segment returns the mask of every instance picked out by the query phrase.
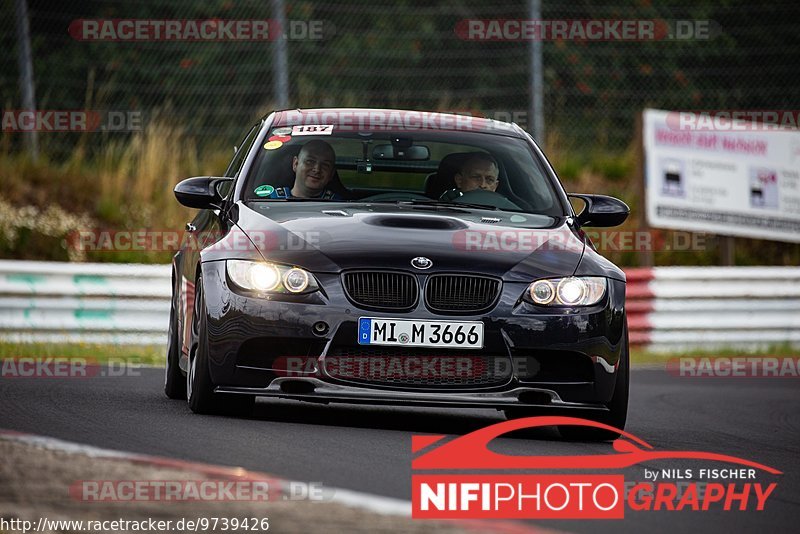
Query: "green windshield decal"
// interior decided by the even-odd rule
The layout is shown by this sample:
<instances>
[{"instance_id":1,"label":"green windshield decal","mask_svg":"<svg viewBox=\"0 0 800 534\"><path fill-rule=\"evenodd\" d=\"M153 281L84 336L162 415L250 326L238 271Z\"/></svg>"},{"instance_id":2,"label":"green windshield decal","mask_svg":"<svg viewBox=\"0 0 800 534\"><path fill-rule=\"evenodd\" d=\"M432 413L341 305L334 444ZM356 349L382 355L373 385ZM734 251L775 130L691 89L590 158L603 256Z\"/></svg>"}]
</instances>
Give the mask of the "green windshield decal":
<instances>
[{"instance_id":1,"label":"green windshield decal","mask_svg":"<svg viewBox=\"0 0 800 534\"><path fill-rule=\"evenodd\" d=\"M261 197L267 197L271 195L274 191L274 187L270 185L261 185L254 190L254 195Z\"/></svg>"}]
</instances>

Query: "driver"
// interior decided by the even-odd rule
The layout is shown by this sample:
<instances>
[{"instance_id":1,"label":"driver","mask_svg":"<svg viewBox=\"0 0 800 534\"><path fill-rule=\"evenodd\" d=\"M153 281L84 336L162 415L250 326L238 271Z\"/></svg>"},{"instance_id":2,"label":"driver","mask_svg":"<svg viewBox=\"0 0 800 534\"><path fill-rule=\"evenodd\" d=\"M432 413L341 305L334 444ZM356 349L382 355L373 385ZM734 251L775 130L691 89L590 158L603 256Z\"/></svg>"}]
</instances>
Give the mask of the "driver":
<instances>
[{"instance_id":1,"label":"driver","mask_svg":"<svg viewBox=\"0 0 800 534\"><path fill-rule=\"evenodd\" d=\"M337 200L342 200L341 196L327 188L335 171L335 151L327 142L320 140L311 140L304 145L298 154L292 161L292 169L295 174L295 180L292 188L284 187L277 187L267 198L313 198Z\"/></svg>"},{"instance_id":2,"label":"driver","mask_svg":"<svg viewBox=\"0 0 800 534\"><path fill-rule=\"evenodd\" d=\"M460 170L454 176L454 180L457 187L462 193L479 189L495 192L498 186L499 166L493 157L486 153L477 153L463 162Z\"/></svg>"}]
</instances>

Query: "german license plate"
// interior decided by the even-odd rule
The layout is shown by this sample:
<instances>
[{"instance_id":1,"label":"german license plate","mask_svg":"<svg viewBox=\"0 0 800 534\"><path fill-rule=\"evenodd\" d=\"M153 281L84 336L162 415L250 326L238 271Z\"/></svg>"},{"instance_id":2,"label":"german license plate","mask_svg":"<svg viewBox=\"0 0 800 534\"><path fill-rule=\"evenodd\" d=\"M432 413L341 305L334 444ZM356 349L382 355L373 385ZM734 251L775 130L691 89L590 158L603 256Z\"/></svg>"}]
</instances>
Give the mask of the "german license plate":
<instances>
[{"instance_id":1,"label":"german license plate","mask_svg":"<svg viewBox=\"0 0 800 534\"><path fill-rule=\"evenodd\" d=\"M358 343L362 345L379 345L421 347L445 347L473 349L483 348L483 322L423 321L359 317Z\"/></svg>"}]
</instances>

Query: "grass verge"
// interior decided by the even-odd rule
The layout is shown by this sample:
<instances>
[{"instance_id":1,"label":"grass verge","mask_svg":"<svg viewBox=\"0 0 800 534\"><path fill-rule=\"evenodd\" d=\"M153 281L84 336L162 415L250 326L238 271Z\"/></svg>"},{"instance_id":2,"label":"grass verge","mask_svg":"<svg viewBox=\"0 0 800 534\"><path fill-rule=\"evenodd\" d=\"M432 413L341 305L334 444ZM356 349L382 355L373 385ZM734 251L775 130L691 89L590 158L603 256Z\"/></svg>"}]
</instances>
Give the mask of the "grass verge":
<instances>
[{"instance_id":1,"label":"grass verge","mask_svg":"<svg viewBox=\"0 0 800 534\"><path fill-rule=\"evenodd\" d=\"M756 351L733 348L724 348L717 350L695 350L664 352L655 352L635 347L631 347L631 362L635 365L641 365L664 364L671 359L685 357L699 358L706 357L738 357L742 356L757 357L767 356L778 357L800 357L800 350L789 345L772 345L763 350Z\"/></svg>"},{"instance_id":2,"label":"grass verge","mask_svg":"<svg viewBox=\"0 0 800 534\"><path fill-rule=\"evenodd\" d=\"M131 346L119 345L93 344L18 343L0 342L0 359L13 358L42 358L53 357L88 360L101 364L111 361L132 363L147 365L163 366L165 357L165 347L158 345Z\"/></svg>"}]
</instances>

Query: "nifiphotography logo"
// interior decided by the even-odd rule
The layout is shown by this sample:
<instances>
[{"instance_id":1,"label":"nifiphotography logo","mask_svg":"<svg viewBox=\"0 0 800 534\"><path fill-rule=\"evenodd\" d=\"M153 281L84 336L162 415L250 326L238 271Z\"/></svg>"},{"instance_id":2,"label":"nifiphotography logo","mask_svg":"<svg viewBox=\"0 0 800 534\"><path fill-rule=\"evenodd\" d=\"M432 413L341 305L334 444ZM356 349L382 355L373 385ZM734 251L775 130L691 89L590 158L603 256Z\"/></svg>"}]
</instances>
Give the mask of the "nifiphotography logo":
<instances>
[{"instance_id":1,"label":"nifiphotography logo","mask_svg":"<svg viewBox=\"0 0 800 534\"><path fill-rule=\"evenodd\" d=\"M762 511L778 485L773 481L756 481L758 476L773 479L783 472L743 458L702 451L658 451L636 436L601 423L573 417L543 416L524 418L495 424L445 442L443 435L416 435L412 437L412 451L416 455L412 461L412 517L416 519L624 519L626 508L632 511ZM619 432L620 437L613 442L614 454L563 456L513 456L500 454L489 449L488 444L496 438L513 431L555 425L573 425L591 427ZM681 461L682 468L643 469L643 480L626 480L621 470L645 463L665 460ZM688 459L705 462L695 468L682 467ZM580 471L602 472L600 474L585 474ZM530 474L538 470L548 474ZM488 471L499 471L495 474L484 474ZM564 474L551 474L563 470Z\"/></svg>"}]
</instances>

